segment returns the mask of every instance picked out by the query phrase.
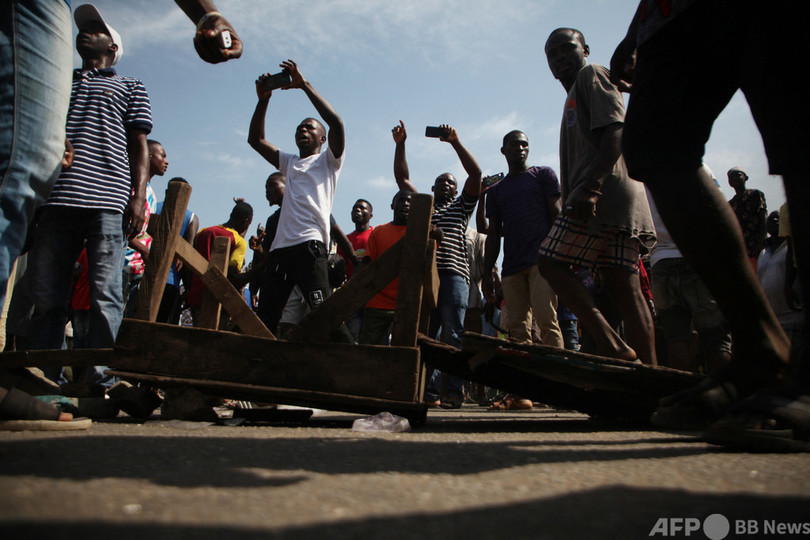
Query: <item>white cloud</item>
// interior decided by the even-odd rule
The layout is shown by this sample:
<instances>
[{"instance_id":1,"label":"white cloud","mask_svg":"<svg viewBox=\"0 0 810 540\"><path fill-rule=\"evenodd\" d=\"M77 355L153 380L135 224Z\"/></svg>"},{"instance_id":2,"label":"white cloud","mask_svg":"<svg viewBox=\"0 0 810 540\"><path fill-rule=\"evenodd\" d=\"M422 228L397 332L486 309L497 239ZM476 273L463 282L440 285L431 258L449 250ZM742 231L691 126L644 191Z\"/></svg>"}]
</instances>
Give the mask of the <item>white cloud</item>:
<instances>
[{"instance_id":1,"label":"white cloud","mask_svg":"<svg viewBox=\"0 0 810 540\"><path fill-rule=\"evenodd\" d=\"M378 190L385 190L390 191L394 183L393 178L389 177L381 176L376 176L366 181L365 185L373 189Z\"/></svg>"}]
</instances>

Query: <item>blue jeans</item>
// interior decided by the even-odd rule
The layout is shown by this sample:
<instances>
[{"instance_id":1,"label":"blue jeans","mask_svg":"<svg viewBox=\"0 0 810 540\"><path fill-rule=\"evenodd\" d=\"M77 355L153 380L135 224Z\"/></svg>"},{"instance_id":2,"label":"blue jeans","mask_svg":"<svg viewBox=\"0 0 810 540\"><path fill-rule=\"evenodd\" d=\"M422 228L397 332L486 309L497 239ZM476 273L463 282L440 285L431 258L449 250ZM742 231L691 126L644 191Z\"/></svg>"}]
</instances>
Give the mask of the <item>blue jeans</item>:
<instances>
[{"instance_id":1,"label":"blue jeans","mask_svg":"<svg viewBox=\"0 0 810 540\"><path fill-rule=\"evenodd\" d=\"M0 307L3 302L10 271L25 242L28 229L36 209L48 196L59 172L64 149L65 125L71 86L72 46L70 10L65 0L9 0L0 4Z\"/></svg>"},{"instance_id":2,"label":"blue jeans","mask_svg":"<svg viewBox=\"0 0 810 540\"><path fill-rule=\"evenodd\" d=\"M35 231L33 244L28 261L34 307L29 344L31 349L62 349L74 265L82 249L83 239L87 239L88 270L90 291L89 329L86 344L86 348L112 348L123 317L123 297L121 283L125 241L121 214L117 212L52 206L45 206L42 211ZM111 380L103 374L104 365L88 370L88 382L92 384L107 384Z\"/></svg>"},{"instance_id":3,"label":"blue jeans","mask_svg":"<svg viewBox=\"0 0 810 540\"><path fill-rule=\"evenodd\" d=\"M467 309L469 294L469 285L463 276L451 272L439 271L439 277L440 283L438 296L437 307L431 314L429 333L430 337L435 337L441 327L441 341L456 347L461 348L465 314ZM441 389L441 373L428 365L426 397L430 402L440 399ZM448 375L446 382L446 396L456 398L463 398L463 384L464 380L456 376Z\"/></svg>"}]
</instances>

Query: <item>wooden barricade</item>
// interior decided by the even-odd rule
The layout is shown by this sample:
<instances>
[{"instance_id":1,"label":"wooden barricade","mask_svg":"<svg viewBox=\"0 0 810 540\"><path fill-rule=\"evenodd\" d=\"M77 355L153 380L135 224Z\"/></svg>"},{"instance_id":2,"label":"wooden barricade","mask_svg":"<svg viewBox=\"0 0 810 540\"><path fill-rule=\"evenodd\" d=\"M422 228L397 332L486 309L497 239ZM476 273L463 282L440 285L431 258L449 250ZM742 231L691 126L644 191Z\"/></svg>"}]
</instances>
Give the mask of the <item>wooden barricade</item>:
<instances>
[{"instance_id":1,"label":"wooden barricade","mask_svg":"<svg viewBox=\"0 0 810 540\"><path fill-rule=\"evenodd\" d=\"M138 294L136 318L124 319L113 350L77 351L33 351L4 355L6 367L48 365L110 365L111 373L128 380L173 389L181 387L224 397L309 406L364 413L386 411L399 413L417 422L424 421L426 410L423 399L426 372L415 341L424 315L436 302L435 242L428 237L432 208L432 196L414 194L405 236L380 257L354 276L300 323L294 341L277 340L227 279L228 239L217 239L209 262L179 234L191 191L189 184L170 182L162 212L151 220L152 247ZM397 277L399 281L392 347L330 343L330 333ZM206 293L196 328L155 323L169 269L176 256L199 276L206 287ZM220 308L225 309L238 326L242 334L217 330Z\"/></svg>"}]
</instances>

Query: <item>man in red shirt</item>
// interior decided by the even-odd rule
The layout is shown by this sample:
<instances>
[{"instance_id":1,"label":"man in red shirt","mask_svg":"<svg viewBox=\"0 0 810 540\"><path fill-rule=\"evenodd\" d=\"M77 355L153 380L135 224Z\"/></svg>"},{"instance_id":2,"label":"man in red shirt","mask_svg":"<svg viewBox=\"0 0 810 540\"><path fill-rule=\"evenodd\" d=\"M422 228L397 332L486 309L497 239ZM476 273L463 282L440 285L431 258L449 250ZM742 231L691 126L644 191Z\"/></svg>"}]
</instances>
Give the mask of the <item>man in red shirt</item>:
<instances>
[{"instance_id":1,"label":"man in red shirt","mask_svg":"<svg viewBox=\"0 0 810 540\"><path fill-rule=\"evenodd\" d=\"M339 245L337 250L339 255L346 261L346 275L347 279L351 277L355 268L354 261L362 260L367 253L367 248L368 240L373 228L370 224L370 220L373 216L373 208L370 202L364 199L358 199L352 208L351 215L351 219L355 226L355 230L346 236L355 252L355 260L346 255ZM362 322L362 309L355 313L345 322L346 326L356 342L359 336L359 333Z\"/></svg>"},{"instance_id":2,"label":"man in red shirt","mask_svg":"<svg viewBox=\"0 0 810 540\"><path fill-rule=\"evenodd\" d=\"M358 339L360 344L388 344L388 339L396 305L398 279L395 279L366 304ZM365 258L373 261L405 235L410 206L413 193L402 190L395 195L391 207L394 214L392 222L373 228L369 236Z\"/></svg>"},{"instance_id":3,"label":"man in red shirt","mask_svg":"<svg viewBox=\"0 0 810 540\"><path fill-rule=\"evenodd\" d=\"M237 200L228 220L225 224L212 226L201 230L197 235L195 242L195 249L209 261L214 240L217 236L224 236L230 238L230 257L227 274L228 278L235 287L241 289L249 280L246 276L242 276L241 272L247 249L247 243L244 237L253 219L253 209L249 204L241 200ZM202 280L195 274L192 278L192 282L188 296L187 304L191 307L192 315L196 323L197 313L201 303L203 287Z\"/></svg>"}]
</instances>

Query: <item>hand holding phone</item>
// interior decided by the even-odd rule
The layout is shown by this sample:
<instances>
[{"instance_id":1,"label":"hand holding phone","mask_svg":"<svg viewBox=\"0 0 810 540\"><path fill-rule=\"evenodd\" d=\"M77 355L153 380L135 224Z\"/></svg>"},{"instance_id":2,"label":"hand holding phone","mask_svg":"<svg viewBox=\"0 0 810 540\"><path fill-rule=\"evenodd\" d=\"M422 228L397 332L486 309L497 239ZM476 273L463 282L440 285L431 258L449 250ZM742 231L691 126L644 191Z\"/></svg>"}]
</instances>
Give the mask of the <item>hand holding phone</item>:
<instances>
[{"instance_id":1,"label":"hand holding phone","mask_svg":"<svg viewBox=\"0 0 810 540\"><path fill-rule=\"evenodd\" d=\"M291 83L291 76L285 69L284 71L271 75L261 75L259 78L261 88L266 91L271 91L286 86Z\"/></svg>"},{"instance_id":2,"label":"hand holding phone","mask_svg":"<svg viewBox=\"0 0 810 540\"><path fill-rule=\"evenodd\" d=\"M425 130L425 136L433 138L441 138L446 137L450 132L445 128L437 126L427 126Z\"/></svg>"},{"instance_id":3,"label":"hand holding phone","mask_svg":"<svg viewBox=\"0 0 810 540\"><path fill-rule=\"evenodd\" d=\"M504 178L504 173L502 172L497 174L491 175L483 178L482 182L485 188L488 188L495 184Z\"/></svg>"}]
</instances>

